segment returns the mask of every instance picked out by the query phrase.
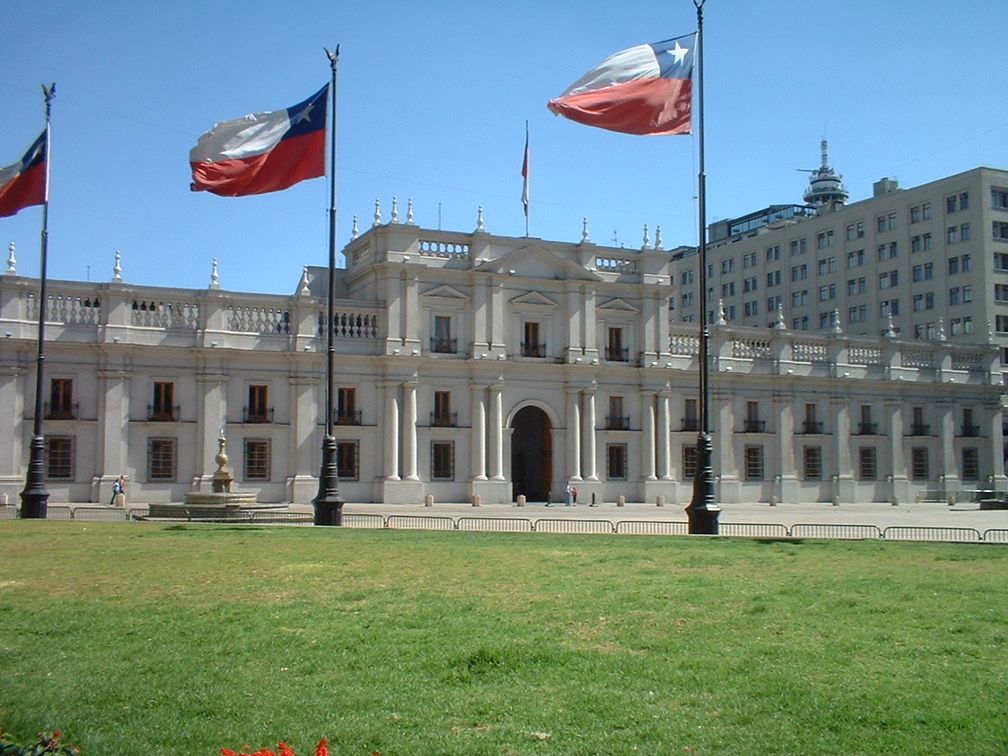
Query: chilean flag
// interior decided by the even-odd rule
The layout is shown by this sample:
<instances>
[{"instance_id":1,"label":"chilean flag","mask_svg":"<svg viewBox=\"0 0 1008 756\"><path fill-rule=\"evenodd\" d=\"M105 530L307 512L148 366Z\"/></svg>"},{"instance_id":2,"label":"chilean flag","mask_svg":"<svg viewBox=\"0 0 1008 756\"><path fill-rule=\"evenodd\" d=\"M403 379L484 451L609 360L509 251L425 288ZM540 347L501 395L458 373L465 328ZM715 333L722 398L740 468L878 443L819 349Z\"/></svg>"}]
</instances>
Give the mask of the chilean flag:
<instances>
[{"instance_id":1,"label":"chilean flag","mask_svg":"<svg viewBox=\"0 0 1008 756\"><path fill-rule=\"evenodd\" d=\"M212 130L201 136L190 154L193 181L191 191L207 191L222 196L243 196L283 190L301 181L325 175L325 137L328 85L308 99L292 107L277 111L247 115L238 119L217 123Z\"/></svg>"},{"instance_id":2,"label":"chilean flag","mask_svg":"<svg viewBox=\"0 0 1008 756\"><path fill-rule=\"evenodd\" d=\"M44 131L32 145L19 162L0 169L0 217L12 216L25 207L44 204L47 199L46 138Z\"/></svg>"},{"instance_id":3,"label":"chilean flag","mask_svg":"<svg viewBox=\"0 0 1008 756\"><path fill-rule=\"evenodd\" d=\"M554 113L583 124L618 132L642 135L691 134L692 75L696 35L692 34L652 44L642 44L611 55L583 76L558 97L549 101L548 108Z\"/></svg>"}]
</instances>

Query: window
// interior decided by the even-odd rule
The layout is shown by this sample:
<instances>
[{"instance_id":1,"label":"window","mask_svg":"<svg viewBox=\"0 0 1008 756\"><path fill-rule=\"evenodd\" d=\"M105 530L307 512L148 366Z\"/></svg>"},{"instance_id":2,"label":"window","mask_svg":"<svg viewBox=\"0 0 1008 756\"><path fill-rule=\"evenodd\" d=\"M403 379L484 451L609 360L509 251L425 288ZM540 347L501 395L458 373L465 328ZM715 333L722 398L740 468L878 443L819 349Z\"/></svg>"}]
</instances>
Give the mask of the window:
<instances>
[{"instance_id":1,"label":"window","mask_svg":"<svg viewBox=\"0 0 1008 756\"><path fill-rule=\"evenodd\" d=\"M859 435L875 435L876 431L876 426L872 419L872 410L871 405L861 405L860 410Z\"/></svg>"},{"instance_id":2,"label":"window","mask_svg":"<svg viewBox=\"0 0 1008 756\"><path fill-rule=\"evenodd\" d=\"M76 419L75 406L73 400L73 379L61 378L53 378L50 383L50 402L43 416L48 419Z\"/></svg>"},{"instance_id":3,"label":"window","mask_svg":"<svg viewBox=\"0 0 1008 756\"><path fill-rule=\"evenodd\" d=\"M47 480L74 480L74 437L60 436L45 436L45 475Z\"/></svg>"},{"instance_id":4,"label":"window","mask_svg":"<svg viewBox=\"0 0 1008 756\"><path fill-rule=\"evenodd\" d=\"M176 409L174 405L174 386L173 382L155 382L153 386L153 405L150 407L149 420L156 421L173 421L178 419Z\"/></svg>"},{"instance_id":5,"label":"window","mask_svg":"<svg viewBox=\"0 0 1008 756\"><path fill-rule=\"evenodd\" d=\"M963 273L967 272L971 270L971 258L969 254L963 254L961 257L961 269Z\"/></svg>"},{"instance_id":6,"label":"window","mask_svg":"<svg viewBox=\"0 0 1008 756\"><path fill-rule=\"evenodd\" d=\"M910 223L913 224L917 223L921 221L921 207L919 205L910 207Z\"/></svg>"},{"instance_id":7,"label":"window","mask_svg":"<svg viewBox=\"0 0 1008 756\"><path fill-rule=\"evenodd\" d=\"M911 254L915 254L922 251L922 236L915 236L911 238Z\"/></svg>"},{"instance_id":8,"label":"window","mask_svg":"<svg viewBox=\"0 0 1008 756\"><path fill-rule=\"evenodd\" d=\"M878 245L878 260L883 261L889 259L894 259L898 257L898 245L895 241L887 244Z\"/></svg>"},{"instance_id":9,"label":"window","mask_svg":"<svg viewBox=\"0 0 1008 756\"><path fill-rule=\"evenodd\" d=\"M804 280L808 278L808 270L806 264L800 264L802 265L792 266L791 271L791 280L792 282L800 280Z\"/></svg>"},{"instance_id":10,"label":"window","mask_svg":"<svg viewBox=\"0 0 1008 756\"><path fill-rule=\"evenodd\" d=\"M876 480L877 474L876 449L873 447L859 447L859 479L865 481Z\"/></svg>"},{"instance_id":11,"label":"window","mask_svg":"<svg viewBox=\"0 0 1008 756\"><path fill-rule=\"evenodd\" d=\"M953 287L949 289L949 304L950 306L959 304L961 299L960 291L961 291L959 287Z\"/></svg>"},{"instance_id":12,"label":"window","mask_svg":"<svg viewBox=\"0 0 1008 756\"><path fill-rule=\"evenodd\" d=\"M807 240L804 238L793 240L790 243L790 255L792 256L802 255L807 253Z\"/></svg>"},{"instance_id":13,"label":"window","mask_svg":"<svg viewBox=\"0 0 1008 756\"><path fill-rule=\"evenodd\" d=\"M627 445L622 443L609 443L606 448L607 472L607 479L614 480L625 480L627 477Z\"/></svg>"},{"instance_id":14,"label":"window","mask_svg":"<svg viewBox=\"0 0 1008 756\"><path fill-rule=\"evenodd\" d=\"M148 443L148 479L152 481L167 481L174 480L176 476L176 448L177 440L173 438L149 438Z\"/></svg>"},{"instance_id":15,"label":"window","mask_svg":"<svg viewBox=\"0 0 1008 756\"><path fill-rule=\"evenodd\" d=\"M792 318L792 330L809 330L809 319L807 315L803 316Z\"/></svg>"},{"instance_id":16,"label":"window","mask_svg":"<svg viewBox=\"0 0 1008 756\"><path fill-rule=\"evenodd\" d=\"M774 246L766 248L766 262L772 262L780 260L780 245L774 245Z\"/></svg>"},{"instance_id":17,"label":"window","mask_svg":"<svg viewBox=\"0 0 1008 756\"><path fill-rule=\"evenodd\" d=\"M747 433L762 433L765 429L765 421L760 420L759 415L759 403L756 401L746 401L746 414L743 431Z\"/></svg>"},{"instance_id":18,"label":"window","mask_svg":"<svg viewBox=\"0 0 1008 756\"><path fill-rule=\"evenodd\" d=\"M925 233L922 238L923 245L924 251L932 249L933 245L932 235L929 233Z\"/></svg>"},{"instance_id":19,"label":"window","mask_svg":"<svg viewBox=\"0 0 1008 756\"><path fill-rule=\"evenodd\" d=\"M625 430L629 429L629 417L623 414L623 396L610 396L608 401L609 403L609 413L606 419L606 430Z\"/></svg>"},{"instance_id":20,"label":"window","mask_svg":"<svg viewBox=\"0 0 1008 756\"><path fill-rule=\"evenodd\" d=\"M266 439L244 439L244 479L249 480L270 480L270 441Z\"/></svg>"},{"instance_id":21,"label":"window","mask_svg":"<svg viewBox=\"0 0 1008 756\"><path fill-rule=\"evenodd\" d=\"M879 274L879 282L878 286L880 290L896 287L898 284L898 270L893 270Z\"/></svg>"},{"instance_id":22,"label":"window","mask_svg":"<svg viewBox=\"0 0 1008 756\"><path fill-rule=\"evenodd\" d=\"M995 322L996 331L999 333L1008 333L1008 316L1002 315L996 315Z\"/></svg>"},{"instance_id":23,"label":"window","mask_svg":"<svg viewBox=\"0 0 1008 756\"><path fill-rule=\"evenodd\" d=\"M863 304L862 305L854 306L848 308L848 322L852 324L866 321L867 317L867 306Z\"/></svg>"},{"instance_id":24,"label":"window","mask_svg":"<svg viewBox=\"0 0 1008 756\"><path fill-rule=\"evenodd\" d=\"M994 252L994 270L1001 272L1008 272L1008 254Z\"/></svg>"},{"instance_id":25,"label":"window","mask_svg":"<svg viewBox=\"0 0 1008 756\"><path fill-rule=\"evenodd\" d=\"M822 480L822 458L821 447L817 446L804 446L804 476L805 480Z\"/></svg>"},{"instance_id":26,"label":"window","mask_svg":"<svg viewBox=\"0 0 1008 756\"><path fill-rule=\"evenodd\" d=\"M846 227L846 237L847 241L851 241L864 237L864 225L863 221L860 221L855 224L851 224Z\"/></svg>"},{"instance_id":27,"label":"window","mask_svg":"<svg viewBox=\"0 0 1008 756\"><path fill-rule=\"evenodd\" d=\"M962 480L967 481L978 481L980 477L979 472L979 452L977 448L973 447L964 447L962 450Z\"/></svg>"},{"instance_id":28,"label":"window","mask_svg":"<svg viewBox=\"0 0 1008 756\"><path fill-rule=\"evenodd\" d=\"M745 445L744 450L745 476L746 481L762 481L764 478L764 458L762 445Z\"/></svg>"},{"instance_id":29,"label":"window","mask_svg":"<svg viewBox=\"0 0 1008 756\"><path fill-rule=\"evenodd\" d=\"M967 437L974 437L978 435L979 431L979 427L974 424L973 408L963 408L962 430L962 436Z\"/></svg>"},{"instance_id":30,"label":"window","mask_svg":"<svg viewBox=\"0 0 1008 756\"><path fill-rule=\"evenodd\" d=\"M683 445L682 450L682 474L681 479L685 481L691 480L695 477L697 469L697 450L696 446Z\"/></svg>"},{"instance_id":31,"label":"window","mask_svg":"<svg viewBox=\"0 0 1008 756\"><path fill-rule=\"evenodd\" d=\"M896 213L890 213L886 215L881 215L877 217L877 231L879 233L895 229L896 225Z\"/></svg>"},{"instance_id":32,"label":"window","mask_svg":"<svg viewBox=\"0 0 1008 756\"><path fill-rule=\"evenodd\" d=\"M722 284L721 294L723 298L726 297L735 295L735 283L736 282L733 281Z\"/></svg>"},{"instance_id":33,"label":"window","mask_svg":"<svg viewBox=\"0 0 1008 756\"><path fill-rule=\"evenodd\" d=\"M913 480L929 480L929 468L928 449L925 447L913 447L911 450L911 476Z\"/></svg>"},{"instance_id":34,"label":"window","mask_svg":"<svg viewBox=\"0 0 1008 756\"><path fill-rule=\"evenodd\" d=\"M361 425L361 412L356 409L356 389L351 387L339 387L337 390L337 402L335 424L340 425Z\"/></svg>"},{"instance_id":35,"label":"window","mask_svg":"<svg viewBox=\"0 0 1008 756\"><path fill-rule=\"evenodd\" d=\"M268 385L248 385L248 404L246 408L245 422L254 423L264 423L272 420L270 408L268 406Z\"/></svg>"},{"instance_id":36,"label":"window","mask_svg":"<svg viewBox=\"0 0 1008 756\"><path fill-rule=\"evenodd\" d=\"M863 294L867 291L866 279L863 277L847 280L847 292L848 296Z\"/></svg>"},{"instance_id":37,"label":"window","mask_svg":"<svg viewBox=\"0 0 1008 756\"><path fill-rule=\"evenodd\" d=\"M682 295L681 302L682 308L690 307L694 305L695 301L695 292L691 291Z\"/></svg>"},{"instance_id":38,"label":"window","mask_svg":"<svg viewBox=\"0 0 1008 756\"><path fill-rule=\"evenodd\" d=\"M1002 284L994 284L994 297L996 302L1000 303L1004 303L1008 302L1008 285Z\"/></svg>"},{"instance_id":39,"label":"window","mask_svg":"<svg viewBox=\"0 0 1008 756\"><path fill-rule=\"evenodd\" d=\"M946 198L946 214L952 214L956 212L956 197L957 196L953 195Z\"/></svg>"},{"instance_id":40,"label":"window","mask_svg":"<svg viewBox=\"0 0 1008 756\"><path fill-rule=\"evenodd\" d=\"M887 319L890 315L894 317L899 314L899 299L893 299L891 300L882 300L879 304L880 318Z\"/></svg>"},{"instance_id":41,"label":"window","mask_svg":"<svg viewBox=\"0 0 1008 756\"><path fill-rule=\"evenodd\" d=\"M744 278L743 285L743 292L747 292L756 291L758 288L758 280L756 276Z\"/></svg>"},{"instance_id":42,"label":"window","mask_svg":"<svg viewBox=\"0 0 1008 756\"><path fill-rule=\"evenodd\" d=\"M817 268L819 276L836 271L836 258L832 256L827 258L819 260Z\"/></svg>"},{"instance_id":43,"label":"window","mask_svg":"<svg viewBox=\"0 0 1008 756\"><path fill-rule=\"evenodd\" d=\"M996 187L992 187L991 191L992 205L993 209L1005 210L1008 209L1008 189Z\"/></svg>"},{"instance_id":44,"label":"window","mask_svg":"<svg viewBox=\"0 0 1008 756\"><path fill-rule=\"evenodd\" d=\"M359 441L355 440L337 441L336 451L338 479L355 481L359 479Z\"/></svg>"},{"instance_id":45,"label":"window","mask_svg":"<svg viewBox=\"0 0 1008 756\"><path fill-rule=\"evenodd\" d=\"M456 427L456 423L457 415L451 411L451 391L435 390L433 396L433 404L434 408L431 419L431 425L437 427Z\"/></svg>"},{"instance_id":46,"label":"window","mask_svg":"<svg viewBox=\"0 0 1008 756\"><path fill-rule=\"evenodd\" d=\"M767 288L782 284L781 283L782 279L780 269L775 271L771 271L766 273L766 284Z\"/></svg>"},{"instance_id":47,"label":"window","mask_svg":"<svg viewBox=\"0 0 1008 756\"><path fill-rule=\"evenodd\" d=\"M998 221L992 221L992 229L993 239L997 241L1008 241L1008 222Z\"/></svg>"},{"instance_id":48,"label":"window","mask_svg":"<svg viewBox=\"0 0 1008 756\"><path fill-rule=\"evenodd\" d=\"M541 358L545 357L545 344L540 342L540 323L527 321L523 325L523 332L524 340L521 346L521 352L522 356L529 357Z\"/></svg>"},{"instance_id":49,"label":"window","mask_svg":"<svg viewBox=\"0 0 1008 756\"><path fill-rule=\"evenodd\" d=\"M792 307L797 307L805 305L808 303L808 290L801 290L799 291L792 292Z\"/></svg>"},{"instance_id":50,"label":"window","mask_svg":"<svg viewBox=\"0 0 1008 756\"><path fill-rule=\"evenodd\" d=\"M684 416L682 420L682 431L700 431L700 426L697 410L697 399L684 399Z\"/></svg>"},{"instance_id":51,"label":"window","mask_svg":"<svg viewBox=\"0 0 1008 756\"><path fill-rule=\"evenodd\" d=\"M431 341L431 351L435 353L456 353L456 339L451 338L451 318L448 316L442 316L438 315L434 317L434 335Z\"/></svg>"},{"instance_id":52,"label":"window","mask_svg":"<svg viewBox=\"0 0 1008 756\"><path fill-rule=\"evenodd\" d=\"M837 294L836 284L830 284L819 287L819 301L829 301L836 298Z\"/></svg>"},{"instance_id":53,"label":"window","mask_svg":"<svg viewBox=\"0 0 1008 756\"><path fill-rule=\"evenodd\" d=\"M721 274L724 275L732 273L734 269L734 258L730 257L722 260L721 263Z\"/></svg>"},{"instance_id":54,"label":"window","mask_svg":"<svg viewBox=\"0 0 1008 756\"><path fill-rule=\"evenodd\" d=\"M959 273L960 267L960 260L958 256L948 258L948 273L951 275Z\"/></svg>"},{"instance_id":55,"label":"window","mask_svg":"<svg viewBox=\"0 0 1008 756\"><path fill-rule=\"evenodd\" d=\"M431 480L454 480L454 442L450 441L431 441Z\"/></svg>"},{"instance_id":56,"label":"window","mask_svg":"<svg viewBox=\"0 0 1008 756\"><path fill-rule=\"evenodd\" d=\"M864 250L858 250L847 254L847 267L852 268L859 267L865 264L865 255Z\"/></svg>"},{"instance_id":57,"label":"window","mask_svg":"<svg viewBox=\"0 0 1008 756\"><path fill-rule=\"evenodd\" d=\"M683 285L694 284L694 279L695 271L691 269L681 272L681 284Z\"/></svg>"},{"instance_id":58,"label":"window","mask_svg":"<svg viewBox=\"0 0 1008 756\"><path fill-rule=\"evenodd\" d=\"M620 327L609 327L607 332L606 359L610 361L620 361L624 362L628 361L628 349L623 347L623 329Z\"/></svg>"},{"instance_id":59,"label":"window","mask_svg":"<svg viewBox=\"0 0 1008 756\"><path fill-rule=\"evenodd\" d=\"M779 295L767 298L767 313L773 313L777 311L778 307L782 305L782 297Z\"/></svg>"},{"instance_id":60,"label":"window","mask_svg":"<svg viewBox=\"0 0 1008 756\"><path fill-rule=\"evenodd\" d=\"M973 301L972 294L972 286L962 286L962 299L963 303L969 303Z\"/></svg>"},{"instance_id":61,"label":"window","mask_svg":"<svg viewBox=\"0 0 1008 756\"><path fill-rule=\"evenodd\" d=\"M817 407L815 403L805 403L805 417L803 429L805 434L818 434L822 432L822 422L817 420Z\"/></svg>"},{"instance_id":62,"label":"window","mask_svg":"<svg viewBox=\"0 0 1008 756\"><path fill-rule=\"evenodd\" d=\"M747 317L758 316L758 301L754 300L752 301L744 302L744 315Z\"/></svg>"},{"instance_id":63,"label":"window","mask_svg":"<svg viewBox=\"0 0 1008 756\"><path fill-rule=\"evenodd\" d=\"M757 263L757 256L756 252L750 252L743 255L743 268L746 269L751 267L755 267Z\"/></svg>"},{"instance_id":64,"label":"window","mask_svg":"<svg viewBox=\"0 0 1008 756\"><path fill-rule=\"evenodd\" d=\"M817 249L821 250L834 246L834 233L832 229L827 231L821 232L817 235Z\"/></svg>"}]
</instances>

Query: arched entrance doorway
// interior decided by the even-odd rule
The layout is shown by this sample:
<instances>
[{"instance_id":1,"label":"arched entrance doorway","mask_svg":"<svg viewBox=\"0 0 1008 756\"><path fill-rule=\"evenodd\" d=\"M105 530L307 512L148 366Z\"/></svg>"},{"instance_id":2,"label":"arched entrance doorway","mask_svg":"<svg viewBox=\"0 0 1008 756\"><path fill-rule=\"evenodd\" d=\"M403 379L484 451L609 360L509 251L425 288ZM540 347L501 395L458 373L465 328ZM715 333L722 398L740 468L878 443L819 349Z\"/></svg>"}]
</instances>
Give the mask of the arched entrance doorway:
<instances>
[{"instance_id":1,"label":"arched entrance doorway","mask_svg":"<svg viewBox=\"0 0 1008 756\"><path fill-rule=\"evenodd\" d=\"M529 406L518 411L512 419L511 453L511 476L514 498L523 493L529 501L546 501L549 494L552 477L552 438L550 422L545 412L537 407Z\"/></svg>"}]
</instances>

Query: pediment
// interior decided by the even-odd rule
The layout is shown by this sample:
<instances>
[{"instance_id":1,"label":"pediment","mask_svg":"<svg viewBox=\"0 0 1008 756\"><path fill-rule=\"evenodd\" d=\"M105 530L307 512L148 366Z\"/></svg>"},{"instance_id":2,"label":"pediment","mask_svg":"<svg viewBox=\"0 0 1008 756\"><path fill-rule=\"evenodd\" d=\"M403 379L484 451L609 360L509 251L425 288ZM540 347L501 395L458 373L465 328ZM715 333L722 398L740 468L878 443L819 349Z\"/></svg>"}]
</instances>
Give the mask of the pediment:
<instances>
[{"instance_id":1,"label":"pediment","mask_svg":"<svg viewBox=\"0 0 1008 756\"><path fill-rule=\"evenodd\" d=\"M421 294L420 298L434 298L452 301L460 303L468 301L469 297L453 287L444 283L435 287Z\"/></svg>"},{"instance_id":2,"label":"pediment","mask_svg":"<svg viewBox=\"0 0 1008 756\"><path fill-rule=\"evenodd\" d=\"M613 298L597 306L596 310L615 312L626 314L639 314L640 310L621 298Z\"/></svg>"},{"instance_id":3,"label":"pediment","mask_svg":"<svg viewBox=\"0 0 1008 756\"><path fill-rule=\"evenodd\" d=\"M538 307L538 308L549 307L555 307L558 305L553 300L537 291L530 291L515 297L510 300L511 305Z\"/></svg>"},{"instance_id":4,"label":"pediment","mask_svg":"<svg viewBox=\"0 0 1008 756\"><path fill-rule=\"evenodd\" d=\"M573 261L559 256L538 245L531 244L515 250L499 258L485 262L477 269L482 272L495 272L517 277L556 280L573 280L602 281L601 277Z\"/></svg>"}]
</instances>

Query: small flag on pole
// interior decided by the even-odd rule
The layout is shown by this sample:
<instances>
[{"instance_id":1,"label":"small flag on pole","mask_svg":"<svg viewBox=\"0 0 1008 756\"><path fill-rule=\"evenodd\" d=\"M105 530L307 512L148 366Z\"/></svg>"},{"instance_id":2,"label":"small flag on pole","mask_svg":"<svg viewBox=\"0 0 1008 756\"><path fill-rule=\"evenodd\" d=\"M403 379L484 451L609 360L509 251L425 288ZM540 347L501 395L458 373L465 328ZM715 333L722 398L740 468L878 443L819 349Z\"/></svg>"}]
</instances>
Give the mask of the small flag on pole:
<instances>
[{"instance_id":1,"label":"small flag on pole","mask_svg":"<svg viewBox=\"0 0 1008 756\"><path fill-rule=\"evenodd\" d=\"M248 115L238 119L217 123L212 130L201 136L189 154L193 178L191 191L207 191L222 196L243 196L283 190L301 181L325 175L325 137L328 85L302 103L282 110Z\"/></svg>"},{"instance_id":2,"label":"small flag on pole","mask_svg":"<svg viewBox=\"0 0 1008 756\"><path fill-rule=\"evenodd\" d=\"M529 145L528 122L526 119L525 129L526 131L525 138L525 143L521 173L523 178L522 201L526 220L528 219L529 209Z\"/></svg>"},{"instance_id":3,"label":"small flag on pole","mask_svg":"<svg viewBox=\"0 0 1008 756\"><path fill-rule=\"evenodd\" d=\"M12 165L0 168L0 217L12 216L22 209L31 206L44 204L47 199L46 140L46 132L43 132L18 162Z\"/></svg>"},{"instance_id":4,"label":"small flag on pole","mask_svg":"<svg viewBox=\"0 0 1008 756\"><path fill-rule=\"evenodd\" d=\"M548 108L554 113L583 124L618 132L640 135L671 135L691 133L692 75L696 35L692 34L656 43L639 45L613 54L584 75L557 98L549 101Z\"/></svg>"}]
</instances>

